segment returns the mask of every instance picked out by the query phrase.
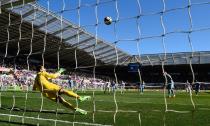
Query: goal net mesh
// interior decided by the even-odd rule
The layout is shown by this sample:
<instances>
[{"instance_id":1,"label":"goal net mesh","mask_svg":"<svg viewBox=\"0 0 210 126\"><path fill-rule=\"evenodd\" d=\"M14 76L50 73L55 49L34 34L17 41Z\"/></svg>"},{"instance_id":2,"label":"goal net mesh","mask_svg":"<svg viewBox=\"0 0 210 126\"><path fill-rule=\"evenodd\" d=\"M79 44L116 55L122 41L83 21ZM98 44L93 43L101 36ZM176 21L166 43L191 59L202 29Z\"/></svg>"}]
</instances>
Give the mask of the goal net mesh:
<instances>
[{"instance_id":1,"label":"goal net mesh","mask_svg":"<svg viewBox=\"0 0 210 126\"><path fill-rule=\"evenodd\" d=\"M194 84L197 78L193 68L193 64L208 63L209 61L208 44L210 29L208 10L210 5L210 1L182 0L175 1L159 0L154 1L150 0L76 0L0 0L0 47L1 65L0 69L1 73L0 82L1 86L0 99L0 123L5 124L32 125L99 125L171 125L176 123L178 117L186 125L193 125L198 113L209 110L208 106L196 107L199 102L195 100L191 87L186 94L185 99L186 105L178 100L170 99L169 100L167 86L174 79L175 88L180 80L173 78L173 74L167 72L166 66L184 64L188 67L190 72L186 80ZM67 68L68 71L61 78L52 80L54 82L68 89L74 90L77 93L85 95L91 95L92 99L86 103L79 103L77 99L71 99L75 105L84 108L88 111L87 115L79 115L57 103L46 99L40 92L32 91L33 83L36 75L35 68L37 64L41 64L47 68L47 71L54 72L60 68ZM141 95L138 91L139 85L128 84L121 75L120 70L121 66L126 66L132 63L138 63L138 65L152 67L155 75L156 66L162 66L156 70L161 73L164 81L158 84L147 84L147 80L144 86L151 94L147 92ZM139 66L133 78L139 83L144 83L143 72ZM110 26L104 23L104 17L111 17L112 20ZM15 78L10 72L15 71ZM180 82L179 84L183 86L185 82Z\"/></svg>"}]
</instances>

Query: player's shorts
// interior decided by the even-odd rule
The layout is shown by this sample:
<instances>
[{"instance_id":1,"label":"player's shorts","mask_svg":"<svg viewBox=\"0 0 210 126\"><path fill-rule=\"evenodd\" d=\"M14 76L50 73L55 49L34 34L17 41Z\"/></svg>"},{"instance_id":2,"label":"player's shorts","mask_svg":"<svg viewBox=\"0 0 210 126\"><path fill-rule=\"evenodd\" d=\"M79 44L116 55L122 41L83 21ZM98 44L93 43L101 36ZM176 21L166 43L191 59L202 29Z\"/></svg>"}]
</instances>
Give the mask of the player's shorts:
<instances>
[{"instance_id":1,"label":"player's shorts","mask_svg":"<svg viewBox=\"0 0 210 126\"><path fill-rule=\"evenodd\" d=\"M51 100L56 101L57 101L57 99L58 95L55 93L43 93L44 96Z\"/></svg>"},{"instance_id":2,"label":"player's shorts","mask_svg":"<svg viewBox=\"0 0 210 126\"><path fill-rule=\"evenodd\" d=\"M61 89L63 88L55 84L52 84L49 86L50 87L45 90L51 90L51 92L45 93L43 93L44 96L54 101L57 101L57 98L60 94Z\"/></svg>"}]
</instances>

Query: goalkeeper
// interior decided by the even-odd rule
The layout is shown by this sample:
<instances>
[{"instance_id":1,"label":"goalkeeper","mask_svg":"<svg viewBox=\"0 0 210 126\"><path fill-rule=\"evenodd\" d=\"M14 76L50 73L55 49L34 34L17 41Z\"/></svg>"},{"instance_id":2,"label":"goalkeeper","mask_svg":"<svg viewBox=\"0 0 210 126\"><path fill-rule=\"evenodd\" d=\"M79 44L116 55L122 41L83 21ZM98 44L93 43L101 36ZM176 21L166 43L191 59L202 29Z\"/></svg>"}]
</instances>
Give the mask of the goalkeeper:
<instances>
[{"instance_id":1,"label":"goalkeeper","mask_svg":"<svg viewBox=\"0 0 210 126\"><path fill-rule=\"evenodd\" d=\"M66 101L62 96L61 98L61 94L64 94L71 97L77 98L80 102L87 100L91 98L90 96L80 96L73 92L62 88L62 87L47 80L49 79L53 79L58 77L66 70L62 68L59 71L54 74L49 74L51 73L46 72L45 68L43 66L39 66L36 68L37 72L37 76L36 76L33 88L33 90L38 90L42 92L43 96L47 97L47 98L56 102L58 101L59 102L64 105L64 106L82 114L86 115L87 113L87 111L81 109L74 106L70 103Z\"/></svg>"}]
</instances>

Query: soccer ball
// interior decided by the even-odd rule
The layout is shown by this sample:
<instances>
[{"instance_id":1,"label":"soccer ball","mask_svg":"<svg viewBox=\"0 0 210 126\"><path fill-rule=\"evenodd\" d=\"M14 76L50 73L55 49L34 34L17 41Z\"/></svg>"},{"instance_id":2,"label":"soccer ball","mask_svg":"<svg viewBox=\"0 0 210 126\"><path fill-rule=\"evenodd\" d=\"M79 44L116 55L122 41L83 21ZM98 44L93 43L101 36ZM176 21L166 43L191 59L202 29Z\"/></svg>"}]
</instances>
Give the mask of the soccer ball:
<instances>
[{"instance_id":1,"label":"soccer ball","mask_svg":"<svg viewBox=\"0 0 210 126\"><path fill-rule=\"evenodd\" d=\"M110 25L112 22L112 18L107 16L107 17L104 18L104 22L106 25Z\"/></svg>"}]
</instances>

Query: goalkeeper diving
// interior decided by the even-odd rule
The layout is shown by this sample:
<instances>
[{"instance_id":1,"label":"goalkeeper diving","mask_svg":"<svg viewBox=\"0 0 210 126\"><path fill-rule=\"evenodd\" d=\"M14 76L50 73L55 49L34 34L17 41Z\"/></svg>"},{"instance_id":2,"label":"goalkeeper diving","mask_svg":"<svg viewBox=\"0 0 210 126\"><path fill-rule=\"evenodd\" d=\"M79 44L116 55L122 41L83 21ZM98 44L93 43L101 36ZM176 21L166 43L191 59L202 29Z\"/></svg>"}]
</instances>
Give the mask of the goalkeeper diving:
<instances>
[{"instance_id":1,"label":"goalkeeper diving","mask_svg":"<svg viewBox=\"0 0 210 126\"><path fill-rule=\"evenodd\" d=\"M74 106L70 103L65 100L61 95L63 94L68 96L73 97L77 99L81 102L87 100L88 100L92 97L88 96L80 96L72 91L71 91L64 89L60 86L49 81L48 79L54 79L60 76L60 75L66 70L62 68L57 72L53 74L46 72L45 68L43 66L39 66L36 68L37 72L37 76L36 76L33 88L34 91L41 91L43 95L44 96L53 101L58 102L65 106L66 107L71 109L76 112L86 115L87 113L87 111L86 111Z\"/></svg>"}]
</instances>

